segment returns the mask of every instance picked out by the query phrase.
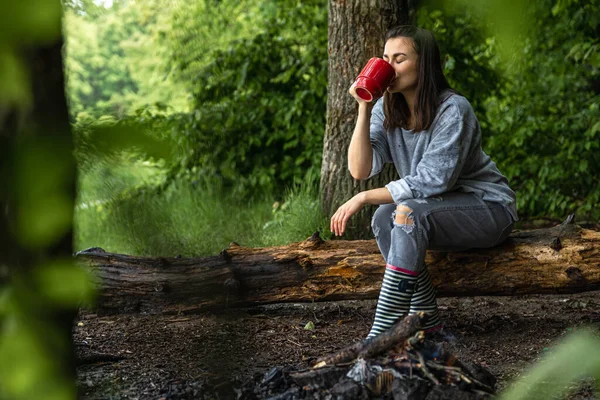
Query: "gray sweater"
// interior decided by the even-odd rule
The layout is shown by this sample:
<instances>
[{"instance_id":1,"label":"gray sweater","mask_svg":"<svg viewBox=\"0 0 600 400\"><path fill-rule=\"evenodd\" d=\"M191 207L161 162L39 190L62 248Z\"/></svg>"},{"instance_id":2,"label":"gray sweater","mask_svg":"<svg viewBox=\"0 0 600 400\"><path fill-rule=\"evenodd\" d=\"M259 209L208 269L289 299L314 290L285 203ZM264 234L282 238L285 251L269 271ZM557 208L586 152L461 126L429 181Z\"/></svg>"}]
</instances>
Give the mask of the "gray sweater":
<instances>
[{"instance_id":1,"label":"gray sweater","mask_svg":"<svg viewBox=\"0 0 600 400\"><path fill-rule=\"evenodd\" d=\"M481 147L481 133L478 121L470 104L465 97L445 91L442 95L442 103L430 128L424 131L415 133L411 130L397 128L388 134L383 127L384 115L382 98L374 105L370 122L370 138L373 149L372 171L369 177L376 175L382 170L384 163L393 163L401 178L386 185L395 203L399 205L404 199L433 197L447 192L458 191L476 194L486 201L497 202L505 206L513 218L517 221L516 200L515 193L510 189L507 179L501 174L496 165Z\"/></svg>"}]
</instances>

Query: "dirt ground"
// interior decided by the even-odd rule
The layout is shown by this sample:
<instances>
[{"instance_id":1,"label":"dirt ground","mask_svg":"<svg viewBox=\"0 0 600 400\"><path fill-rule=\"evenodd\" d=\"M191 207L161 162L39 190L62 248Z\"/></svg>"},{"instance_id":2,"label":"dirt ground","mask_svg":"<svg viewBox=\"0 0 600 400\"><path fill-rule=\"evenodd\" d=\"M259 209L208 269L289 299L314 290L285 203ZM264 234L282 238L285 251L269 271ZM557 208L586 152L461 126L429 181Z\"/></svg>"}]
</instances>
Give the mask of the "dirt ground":
<instances>
[{"instance_id":1,"label":"dirt ground","mask_svg":"<svg viewBox=\"0 0 600 400\"><path fill-rule=\"evenodd\" d=\"M263 374L273 366L286 365L301 368L309 366L317 358L363 339L367 334L374 315L375 301L347 301L325 303L273 305L208 314L155 316L143 315L98 316L88 311L81 311L74 327L74 341L78 355L85 363L78 367L78 383L82 399L235 399L235 389L257 374ZM449 346L460 358L482 364L497 376L499 391L521 374L528 365L543 356L550 346L565 335L583 325L600 326L600 291L568 295L540 295L509 297L471 297L438 299L441 313L449 332L454 335ZM595 399L591 381L587 380L570 395L572 399ZM119 361L97 358L98 353L123 358ZM304 329L308 322L314 323L314 330Z\"/></svg>"}]
</instances>

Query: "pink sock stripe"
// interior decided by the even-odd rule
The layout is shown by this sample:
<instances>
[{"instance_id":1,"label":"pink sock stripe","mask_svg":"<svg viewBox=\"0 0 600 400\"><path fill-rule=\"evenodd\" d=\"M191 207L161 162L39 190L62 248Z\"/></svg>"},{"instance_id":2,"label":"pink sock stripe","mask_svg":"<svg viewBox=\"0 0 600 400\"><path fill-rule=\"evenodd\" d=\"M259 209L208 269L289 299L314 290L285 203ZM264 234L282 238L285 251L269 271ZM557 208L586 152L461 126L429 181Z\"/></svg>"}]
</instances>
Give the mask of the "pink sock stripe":
<instances>
[{"instance_id":1,"label":"pink sock stripe","mask_svg":"<svg viewBox=\"0 0 600 400\"><path fill-rule=\"evenodd\" d=\"M409 270L394 266L390 264L386 264L386 268L396 271L404 273L410 275L414 276L418 276L420 274L417 272Z\"/></svg>"}]
</instances>

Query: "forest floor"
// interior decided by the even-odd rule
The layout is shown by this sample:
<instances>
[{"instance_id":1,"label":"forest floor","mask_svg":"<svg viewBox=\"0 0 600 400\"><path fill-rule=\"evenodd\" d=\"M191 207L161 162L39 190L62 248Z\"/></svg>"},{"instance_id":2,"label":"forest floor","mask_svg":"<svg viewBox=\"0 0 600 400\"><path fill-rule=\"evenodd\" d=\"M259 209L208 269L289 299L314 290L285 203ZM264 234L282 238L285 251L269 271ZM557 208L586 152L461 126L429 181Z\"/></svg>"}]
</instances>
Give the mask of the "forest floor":
<instances>
[{"instance_id":1,"label":"forest floor","mask_svg":"<svg viewBox=\"0 0 600 400\"><path fill-rule=\"evenodd\" d=\"M299 369L311 366L317 358L334 352L366 337L374 316L376 300L300 304L277 304L194 315L125 315L102 316L81 309L73 327L73 338L77 355L83 362L78 368L78 385L81 399L93 400L138 399L236 399L236 391L243 383L263 374L275 366L289 366ZM441 298L437 302L449 336L448 347L459 359L478 363L489 369L498 379L496 390L500 392L546 354L551 347L573 331L583 326L592 326L600 333L600 290L574 294L531 295L523 296ZM600 400L593 387L599 383L587 378L573 387L567 398L573 400ZM551 226L553 221L541 221L520 227L526 229ZM118 361L97 359L98 354L117 356ZM600 230L600 224L580 224L595 230ZM313 322L314 330L304 329L309 322Z\"/></svg>"},{"instance_id":2,"label":"forest floor","mask_svg":"<svg viewBox=\"0 0 600 400\"><path fill-rule=\"evenodd\" d=\"M83 358L100 353L123 357L120 361L97 361L79 365L78 370L78 383L82 399L227 399L236 397L235 389L257 374L263 374L274 366L308 367L318 358L363 339L367 334L374 315L375 301L346 301L325 303L272 305L197 315L127 315L101 316L82 310L74 326L74 341L78 357ZM600 291L576 294L483 297L442 298L438 300L442 316L450 333L454 334L449 347L460 359L476 362L488 368L498 379L497 390L501 390L547 352L549 347L574 330L584 325L600 328ZM589 378L571 392L570 399L596 399ZM304 329L309 320L315 325L313 330Z\"/></svg>"}]
</instances>

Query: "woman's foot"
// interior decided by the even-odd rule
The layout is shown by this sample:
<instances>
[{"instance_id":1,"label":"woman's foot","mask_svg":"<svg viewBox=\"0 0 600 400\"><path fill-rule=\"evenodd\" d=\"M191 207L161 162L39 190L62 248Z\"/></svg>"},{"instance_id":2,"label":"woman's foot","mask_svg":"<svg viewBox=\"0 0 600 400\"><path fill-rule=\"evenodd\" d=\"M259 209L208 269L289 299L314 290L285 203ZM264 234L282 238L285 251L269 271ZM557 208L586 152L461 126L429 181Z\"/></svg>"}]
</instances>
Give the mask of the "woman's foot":
<instances>
[{"instance_id":1,"label":"woman's foot","mask_svg":"<svg viewBox=\"0 0 600 400\"><path fill-rule=\"evenodd\" d=\"M434 287L433 287L427 267L425 267L417 277L417 285L415 290L411 299L409 314L415 314L423 311L425 315L421 322L421 328L427 333L436 331L442 328L444 324L439 320L439 315Z\"/></svg>"},{"instance_id":2,"label":"woman's foot","mask_svg":"<svg viewBox=\"0 0 600 400\"><path fill-rule=\"evenodd\" d=\"M373 325L367 339L371 338L388 329L401 318L407 315L410 309L411 300L417 283L417 273L412 271L397 267L387 264L377 305L375 317Z\"/></svg>"}]
</instances>

